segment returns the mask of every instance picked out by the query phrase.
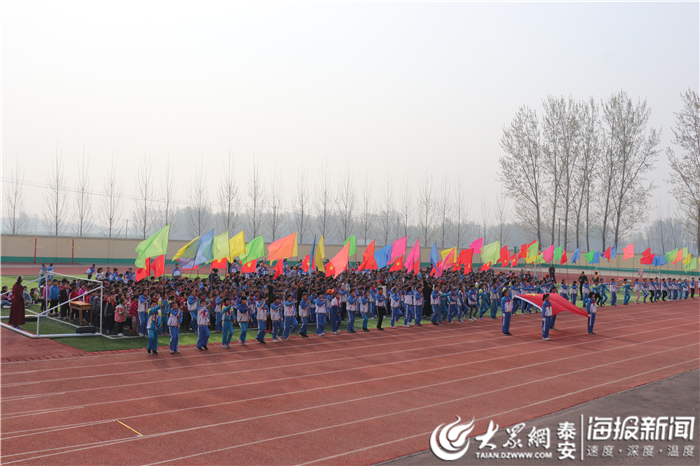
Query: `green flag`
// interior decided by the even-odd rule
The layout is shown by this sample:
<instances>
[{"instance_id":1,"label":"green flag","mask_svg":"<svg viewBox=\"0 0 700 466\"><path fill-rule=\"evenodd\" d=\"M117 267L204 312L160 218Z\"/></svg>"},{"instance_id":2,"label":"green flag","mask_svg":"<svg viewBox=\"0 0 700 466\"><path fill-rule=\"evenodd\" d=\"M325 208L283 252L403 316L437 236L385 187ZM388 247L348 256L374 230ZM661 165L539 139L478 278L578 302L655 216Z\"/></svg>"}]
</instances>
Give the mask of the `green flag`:
<instances>
[{"instance_id":1,"label":"green flag","mask_svg":"<svg viewBox=\"0 0 700 466\"><path fill-rule=\"evenodd\" d=\"M541 253L536 257L535 262L535 264L540 264L545 263L544 257L543 253Z\"/></svg>"},{"instance_id":2,"label":"green flag","mask_svg":"<svg viewBox=\"0 0 700 466\"><path fill-rule=\"evenodd\" d=\"M595 255L595 251L589 251L589 252L582 255L585 257L588 264L592 263L592 262L594 259Z\"/></svg>"},{"instance_id":3,"label":"green flag","mask_svg":"<svg viewBox=\"0 0 700 466\"><path fill-rule=\"evenodd\" d=\"M697 258L692 258L688 264L685 264L683 265L684 269L685 272L689 272L693 270L697 267Z\"/></svg>"},{"instance_id":4,"label":"green flag","mask_svg":"<svg viewBox=\"0 0 700 466\"><path fill-rule=\"evenodd\" d=\"M218 260L229 257L230 250L229 245L228 231L225 232L215 237L214 236L213 241L212 250L213 256L212 260Z\"/></svg>"},{"instance_id":5,"label":"green flag","mask_svg":"<svg viewBox=\"0 0 700 466\"><path fill-rule=\"evenodd\" d=\"M138 244L135 250L137 254L137 258L134 264L139 268L145 268L145 262L146 258L156 257L167 253L168 241L170 225L167 225L150 237Z\"/></svg>"},{"instance_id":6,"label":"green flag","mask_svg":"<svg viewBox=\"0 0 700 466\"><path fill-rule=\"evenodd\" d=\"M482 247L481 253L481 257L482 263L487 263L491 262L493 264L497 262L500 258L500 250L501 248L500 241L496 241Z\"/></svg>"},{"instance_id":7,"label":"green flag","mask_svg":"<svg viewBox=\"0 0 700 466\"><path fill-rule=\"evenodd\" d=\"M665 256L666 262L671 263L677 259L678 253L678 248L675 249L666 253Z\"/></svg>"},{"instance_id":8,"label":"green flag","mask_svg":"<svg viewBox=\"0 0 700 466\"><path fill-rule=\"evenodd\" d=\"M356 254L356 237L355 235L351 235L351 236L347 238L343 244L344 246L350 242L349 252L349 256L352 256Z\"/></svg>"},{"instance_id":9,"label":"green flag","mask_svg":"<svg viewBox=\"0 0 700 466\"><path fill-rule=\"evenodd\" d=\"M255 238L246 245L246 254L239 257L242 264L246 264L252 261L260 258L265 256L265 245L264 240L262 235Z\"/></svg>"},{"instance_id":10,"label":"green flag","mask_svg":"<svg viewBox=\"0 0 700 466\"><path fill-rule=\"evenodd\" d=\"M563 248L562 247L558 247L554 249L553 260L555 262L559 262L561 261Z\"/></svg>"}]
</instances>

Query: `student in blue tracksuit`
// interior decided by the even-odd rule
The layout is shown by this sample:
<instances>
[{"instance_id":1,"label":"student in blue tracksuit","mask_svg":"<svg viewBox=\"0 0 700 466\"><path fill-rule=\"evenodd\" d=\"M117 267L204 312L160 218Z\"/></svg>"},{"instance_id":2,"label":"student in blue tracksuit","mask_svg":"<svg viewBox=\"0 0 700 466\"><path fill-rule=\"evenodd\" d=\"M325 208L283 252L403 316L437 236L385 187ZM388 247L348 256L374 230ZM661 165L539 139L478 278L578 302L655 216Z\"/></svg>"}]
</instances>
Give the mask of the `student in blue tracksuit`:
<instances>
[{"instance_id":1,"label":"student in blue tracksuit","mask_svg":"<svg viewBox=\"0 0 700 466\"><path fill-rule=\"evenodd\" d=\"M232 306L229 298L225 298L223 301L222 316L222 327L223 331L222 340L222 347L227 349L230 348L230 342L232 338L233 334L233 323L235 319L235 310L232 310Z\"/></svg>"},{"instance_id":2,"label":"student in blue tracksuit","mask_svg":"<svg viewBox=\"0 0 700 466\"><path fill-rule=\"evenodd\" d=\"M363 296L359 297L359 311L362 318L362 330L365 332L369 332L368 325L368 319L370 304L370 295L369 291L365 291Z\"/></svg>"},{"instance_id":3,"label":"student in blue tracksuit","mask_svg":"<svg viewBox=\"0 0 700 466\"><path fill-rule=\"evenodd\" d=\"M628 305L629 302L631 297L630 291L631 289L631 284L627 282L627 278L623 280L623 284L624 298L623 305Z\"/></svg>"},{"instance_id":4,"label":"student in blue tracksuit","mask_svg":"<svg viewBox=\"0 0 700 466\"><path fill-rule=\"evenodd\" d=\"M482 320L485 313L488 309L488 294L485 288L482 287L480 290L478 295L480 299L480 306L479 319Z\"/></svg>"},{"instance_id":5,"label":"student in blue tracksuit","mask_svg":"<svg viewBox=\"0 0 700 466\"><path fill-rule=\"evenodd\" d=\"M168 324L170 336L170 354L175 354L179 353L178 347L179 345L179 330L182 323L183 313L179 308L177 301L172 301L169 305L169 311Z\"/></svg>"},{"instance_id":6,"label":"student in blue tracksuit","mask_svg":"<svg viewBox=\"0 0 700 466\"><path fill-rule=\"evenodd\" d=\"M357 308L357 300L353 291L348 294L346 302L348 322L347 325L347 333L356 333L354 326L355 319Z\"/></svg>"},{"instance_id":7,"label":"student in blue tracksuit","mask_svg":"<svg viewBox=\"0 0 700 466\"><path fill-rule=\"evenodd\" d=\"M216 319L215 322L215 331L219 333L223 332L223 311L222 300L220 296L217 296L215 300L215 308L214 310Z\"/></svg>"},{"instance_id":8,"label":"student in blue tracksuit","mask_svg":"<svg viewBox=\"0 0 700 466\"><path fill-rule=\"evenodd\" d=\"M550 341L549 332L551 324L551 319L553 314L552 310L552 306L550 300L549 301L550 295L546 293L543 297L542 316L543 317L542 334L543 340Z\"/></svg>"},{"instance_id":9,"label":"student in blue tracksuit","mask_svg":"<svg viewBox=\"0 0 700 466\"><path fill-rule=\"evenodd\" d=\"M190 295L187 300L187 305L190 316L190 330L195 333L197 333L197 311L199 307L199 303L197 299L194 290Z\"/></svg>"},{"instance_id":10,"label":"student in blue tracksuit","mask_svg":"<svg viewBox=\"0 0 700 466\"><path fill-rule=\"evenodd\" d=\"M439 325L440 311L440 289L437 285L431 293L430 303L433 313L431 317L431 321L433 325Z\"/></svg>"},{"instance_id":11,"label":"student in blue tracksuit","mask_svg":"<svg viewBox=\"0 0 700 466\"><path fill-rule=\"evenodd\" d=\"M504 296L501 300L502 320L502 334L509 336L513 335L509 331L512 310L513 306L513 302L510 296L510 291L505 287L503 292Z\"/></svg>"},{"instance_id":12,"label":"student in blue tracksuit","mask_svg":"<svg viewBox=\"0 0 700 466\"><path fill-rule=\"evenodd\" d=\"M339 331L341 315L341 302L340 293L336 292L333 296L331 300L331 311L329 315L331 320L332 331L334 335L338 335ZM330 298L331 294L327 296Z\"/></svg>"},{"instance_id":13,"label":"student in blue tracksuit","mask_svg":"<svg viewBox=\"0 0 700 466\"><path fill-rule=\"evenodd\" d=\"M404 327L410 327L411 320L414 316L414 290L409 287L404 296L404 303L405 307L404 318Z\"/></svg>"},{"instance_id":14,"label":"student in blue tracksuit","mask_svg":"<svg viewBox=\"0 0 700 466\"><path fill-rule=\"evenodd\" d=\"M578 289L577 282L578 281L574 280L571 285L570 290L571 288L571 303L575 305L576 305L577 301Z\"/></svg>"},{"instance_id":15,"label":"student in blue tracksuit","mask_svg":"<svg viewBox=\"0 0 700 466\"><path fill-rule=\"evenodd\" d=\"M588 326L587 326L589 334L594 334L593 328L594 328L595 319L597 311L597 308L595 300L595 295L591 296L592 292L588 298L587 305L586 303L586 308L588 316Z\"/></svg>"},{"instance_id":16,"label":"student in blue tracksuit","mask_svg":"<svg viewBox=\"0 0 700 466\"><path fill-rule=\"evenodd\" d=\"M497 312L499 303L499 295L497 285L493 284L490 289L490 295L489 297L491 301L490 311L491 313L490 315L492 319L496 319Z\"/></svg>"},{"instance_id":17,"label":"student in blue tracksuit","mask_svg":"<svg viewBox=\"0 0 700 466\"><path fill-rule=\"evenodd\" d=\"M208 350L208 341L210 334L209 328L210 320L208 305L204 294L200 294L199 307L197 313L197 318L196 320L198 328L198 333L197 348L199 351Z\"/></svg>"},{"instance_id":18,"label":"student in blue tracksuit","mask_svg":"<svg viewBox=\"0 0 700 466\"><path fill-rule=\"evenodd\" d=\"M325 332L325 327L327 314L326 307L326 301L325 296L321 293L316 301L316 320L317 336L324 336Z\"/></svg>"},{"instance_id":19,"label":"student in blue tracksuit","mask_svg":"<svg viewBox=\"0 0 700 466\"><path fill-rule=\"evenodd\" d=\"M377 322L376 326L377 330L384 331L382 326L383 322L386 312L386 303L387 299L382 288L378 288L377 292L374 296L375 301L377 310Z\"/></svg>"},{"instance_id":20,"label":"student in blue tracksuit","mask_svg":"<svg viewBox=\"0 0 700 466\"><path fill-rule=\"evenodd\" d=\"M468 316L469 320L474 321L478 319L478 312L477 303L478 297L474 286L472 285L469 290L467 294L467 302L469 310Z\"/></svg>"},{"instance_id":21,"label":"student in blue tracksuit","mask_svg":"<svg viewBox=\"0 0 700 466\"><path fill-rule=\"evenodd\" d=\"M617 297L617 290L618 292L617 281L613 278L612 277L609 286L609 287L611 294L611 305L612 307L616 307Z\"/></svg>"},{"instance_id":22,"label":"student in blue tracksuit","mask_svg":"<svg viewBox=\"0 0 700 466\"><path fill-rule=\"evenodd\" d=\"M298 323L296 320L296 315L295 302L291 294L288 294L283 304L284 314L284 340L289 340L290 336L296 332L296 328Z\"/></svg>"},{"instance_id":23,"label":"student in blue tracksuit","mask_svg":"<svg viewBox=\"0 0 700 466\"><path fill-rule=\"evenodd\" d=\"M398 319L398 315L400 304L400 297L396 290L397 289L392 289L392 292L390 296L390 301L391 317L390 322L391 328L395 328L395 324Z\"/></svg>"},{"instance_id":24,"label":"student in blue tracksuit","mask_svg":"<svg viewBox=\"0 0 700 466\"><path fill-rule=\"evenodd\" d=\"M413 311L415 326L422 326L421 322L423 314L423 295L421 291L414 289L413 293L414 313Z\"/></svg>"},{"instance_id":25,"label":"student in blue tracksuit","mask_svg":"<svg viewBox=\"0 0 700 466\"><path fill-rule=\"evenodd\" d=\"M240 326L241 330L240 337L238 341L243 346L247 346L246 340L247 334L248 325L252 318L251 313L252 312L248 304L248 300L247 296L243 295L240 299L240 301L237 307L237 320Z\"/></svg>"},{"instance_id":26,"label":"student in blue tracksuit","mask_svg":"<svg viewBox=\"0 0 700 466\"><path fill-rule=\"evenodd\" d=\"M157 350L159 327L159 316L158 312L162 306L158 305L157 300L153 299L151 302L152 307L146 312L147 318L146 324L147 326L148 335L147 352L150 354L158 355Z\"/></svg>"},{"instance_id":27,"label":"student in blue tracksuit","mask_svg":"<svg viewBox=\"0 0 700 466\"><path fill-rule=\"evenodd\" d=\"M301 320L301 326L298 334L304 338L308 338L309 311L309 307L308 296L306 292L304 292L301 299L299 303L299 316Z\"/></svg>"},{"instance_id":28,"label":"student in blue tracksuit","mask_svg":"<svg viewBox=\"0 0 700 466\"><path fill-rule=\"evenodd\" d=\"M139 336L147 336L148 303L149 298L146 294L142 294L138 296L139 305L138 303L139 326Z\"/></svg>"},{"instance_id":29,"label":"student in blue tracksuit","mask_svg":"<svg viewBox=\"0 0 700 466\"><path fill-rule=\"evenodd\" d=\"M266 344L265 339L265 329L268 313L268 307L264 299L259 298L256 293L256 299L254 302L254 307L255 317L257 321L258 332L256 338L257 341L262 344Z\"/></svg>"},{"instance_id":30,"label":"student in blue tracksuit","mask_svg":"<svg viewBox=\"0 0 700 466\"><path fill-rule=\"evenodd\" d=\"M273 342L277 343L282 337L282 316L283 310L281 302L281 299L278 295L270 306L270 319L271 319L273 328L272 333L272 338Z\"/></svg>"}]
</instances>

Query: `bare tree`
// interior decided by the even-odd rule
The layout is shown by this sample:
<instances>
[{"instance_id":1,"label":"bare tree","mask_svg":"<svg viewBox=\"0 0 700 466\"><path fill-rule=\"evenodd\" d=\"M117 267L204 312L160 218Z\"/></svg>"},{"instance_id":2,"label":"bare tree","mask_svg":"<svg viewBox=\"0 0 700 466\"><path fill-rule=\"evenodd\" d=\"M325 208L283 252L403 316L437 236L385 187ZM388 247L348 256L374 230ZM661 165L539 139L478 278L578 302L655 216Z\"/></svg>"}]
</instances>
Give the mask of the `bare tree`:
<instances>
[{"instance_id":1,"label":"bare tree","mask_svg":"<svg viewBox=\"0 0 700 466\"><path fill-rule=\"evenodd\" d=\"M516 206L516 215L520 220L525 230L536 234L537 240L541 242L542 236L543 195L542 176L544 169L540 145L540 138L539 123L535 111L527 107L521 107L508 128L504 128L500 144L505 153L499 160L501 166L500 179L506 188L507 194L514 202Z\"/></svg>"},{"instance_id":2,"label":"bare tree","mask_svg":"<svg viewBox=\"0 0 700 466\"><path fill-rule=\"evenodd\" d=\"M327 236L330 232L332 224L332 195L331 186L330 169L327 160L319 171L319 182L316 189L316 202L315 206L316 214L317 226L320 233L327 241Z\"/></svg>"},{"instance_id":3,"label":"bare tree","mask_svg":"<svg viewBox=\"0 0 700 466\"><path fill-rule=\"evenodd\" d=\"M136 210L134 211L133 218L136 230L143 240L148 236L153 226L154 220L154 213L152 205L152 197L153 193L152 182L152 167L150 157L144 156L142 163L138 170L136 178Z\"/></svg>"},{"instance_id":4,"label":"bare tree","mask_svg":"<svg viewBox=\"0 0 700 466\"><path fill-rule=\"evenodd\" d=\"M280 235L283 214L282 207L283 195L282 182L281 177L277 174L276 165L274 166L270 187L270 199L269 226L270 236L273 241L277 240Z\"/></svg>"},{"instance_id":5,"label":"bare tree","mask_svg":"<svg viewBox=\"0 0 700 466\"><path fill-rule=\"evenodd\" d=\"M206 179L203 166L203 158L200 166L196 171L190 191L189 198L191 205L186 208L188 219L188 225L189 233L193 236L199 236L211 229L212 218L212 211L206 188Z\"/></svg>"},{"instance_id":6,"label":"bare tree","mask_svg":"<svg viewBox=\"0 0 700 466\"><path fill-rule=\"evenodd\" d=\"M403 226L403 236L408 237L409 233L409 227L411 223L414 212L412 193L411 185L406 178L403 184L403 187L401 197L401 214Z\"/></svg>"},{"instance_id":7,"label":"bare tree","mask_svg":"<svg viewBox=\"0 0 700 466\"><path fill-rule=\"evenodd\" d=\"M452 213L452 208L450 200L450 190L446 174L441 184L440 195L437 201L437 212L439 224L439 231L440 247L445 247L449 235L450 221L450 217Z\"/></svg>"},{"instance_id":8,"label":"bare tree","mask_svg":"<svg viewBox=\"0 0 700 466\"><path fill-rule=\"evenodd\" d=\"M235 181L235 169L231 153L229 152L228 164L224 168L223 177L220 183L218 194L218 200L220 208L220 214L218 218L220 227L222 231L228 231L234 234L238 219L240 204L240 191Z\"/></svg>"},{"instance_id":9,"label":"bare tree","mask_svg":"<svg viewBox=\"0 0 700 466\"><path fill-rule=\"evenodd\" d=\"M338 192L335 200L338 223L338 229L340 236L340 241L343 242L352 232L354 225L354 210L356 203L356 195L349 166L338 185Z\"/></svg>"},{"instance_id":10,"label":"bare tree","mask_svg":"<svg viewBox=\"0 0 700 466\"><path fill-rule=\"evenodd\" d=\"M488 204L485 198L482 198L481 205L481 231L482 237L485 242L488 241L487 233L488 229L488 225L490 220L490 214Z\"/></svg>"},{"instance_id":11,"label":"bare tree","mask_svg":"<svg viewBox=\"0 0 700 466\"><path fill-rule=\"evenodd\" d=\"M389 243L389 238L393 222L394 215L393 202L393 193L390 183L384 183L385 191L382 209L380 213L380 231L383 237L383 244L386 245Z\"/></svg>"},{"instance_id":12,"label":"bare tree","mask_svg":"<svg viewBox=\"0 0 700 466\"><path fill-rule=\"evenodd\" d=\"M574 169L576 174L573 179L575 195L574 202L576 233L576 248L580 247L580 238L585 228L585 233L587 250L590 250L590 227L592 223L592 217L591 202L598 197L594 195L593 185L599 171L598 167L601 156L601 148L600 139L601 128L595 101L592 97L587 103L582 103L579 107L579 118L581 129L580 154Z\"/></svg>"},{"instance_id":13,"label":"bare tree","mask_svg":"<svg viewBox=\"0 0 700 466\"><path fill-rule=\"evenodd\" d=\"M631 232L642 219L654 186L653 182L645 185L645 176L654 169L658 154L657 147L660 141L660 134L653 128L646 130L651 111L647 106L646 101L640 101L635 105L624 91L620 91L603 104L606 138L609 142L607 150L611 153L604 162L615 166L614 170L604 164L606 172L614 172L613 182L611 223L614 233L613 245L617 246L622 232ZM603 249L605 249L605 233L603 239Z\"/></svg>"},{"instance_id":14,"label":"bare tree","mask_svg":"<svg viewBox=\"0 0 700 466\"><path fill-rule=\"evenodd\" d=\"M456 223L455 226L455 233L456 245L459 249L466 238L466 233L467 227L466 222L469 215L469 207L467 203L466 196L464 189L463 178L458 178L455 184L455 198L454 209L455 215L454 215Z\"/></svg>"},{"instance_id":15,"label":"bare tree","mask_svg":"<svg viewBox=\"0 0 700 466\"><path fill-rule=\"evenodd\" d=\"M423 178L423 182L420 186L416 205L416 209L418 216L419 236L423 245L428 247L431 239L433 239L433 230L435 211L435 206L436 202L434 196L432 174Z\"/></svg>"},{"instance_id":16,"label":"bare tree","mask_svg":"<svg viewBox=\"0 0 700 466\"><path fill-rule=\"evenodd\" d=\"M85 155L85 148L84 150L82 161L79 165L78 170L78 180L76 196L76 232L77 236L82 237L92 228L93 223L91 213L91 198L89 178L89 165L86 164Z\"/></svg>"},{"instance_id":17,"label":"bare tree","mask_svg":"<svg viewBox=\"0 0 700 466\"><path fill-rule=\"evenodd\" d=\"M295 228L298 233L298 237L299 243L303 243L304 236L310 228L309 222L310 196L308 189L306 174L303 169L298 173L296 190L293 202L294 206L293 223Z\"/></svg>"},{"instance_id":18,"label":"bare tree","mask_svg":"<svg viewBox=\"0 0 700 466\"><path fill-rule=\"evenodd\" d=\"M505 193L499 192L497 196L496 203L495 216L497 223L494 236L503 245L510 241L510 229L507 223L508 219L508 212Z\"/></svg>"},{"instance_id":19,"label":"bare tree","mask_svg":"<svg viewBox=\"0 0 700 466\"><path fill-rule=\"evenodd\" d=\"M363 241L365 245L367 245L371 228L371 223L373 215L372 192L372 184L369 177L369 172L364 181L362 193L362 208L360 221L363 234Z\"/></svg>"},{"instance_id":20,"label":"bare tree","mask_svg":"<svg viewBox=\"0 0 700 466\"><path fill-rule=\"evenodd\" d=\"M697 93L689 89L682 97L683 107L680 112L676 113L676 126L672 129L674 136L671 142L682 150L681 155L677 158L674 151L670 146L666 150L666 155L674 175L668 180L673 186L672 192L677 201L679 206L686 215L686 224L689 236L695 242L696 253L700 253L700 168L700 117L700 98Z\"/></svg>"},{"instance_id":21,"label":"bare tree","mask_svg":"<svg viewBox=\"0 0 700 466\"><path fill-rule=\"evenodd\" d=\"M62 150L60 155L57 148L57 152L53 162L47 179L48 183L47 192L45 203L44 220L46 229L50 231L52 235L57 236L61 235L66 229L67 203L68 192L61 158Z\"/></svg>"},{"instance_id":22,"label":"bare tree","mask_svg":"<svg viewBox=\"0 0 700 466\"><path fill-rule=\"evenodd\" d=\"M23 190L24 178L23 174L20 170L19 158L17 154L15 170L10 172L9 180L4 183L4 204L5 212L4 225L8 233L14 235L22 234L25 230L27 226L29 218L25 209L24 191Z\"/></svg>"},{"instance_id":23,"label":"bare tree","mask_svg":"<svg viewBox=\"0 0 700 466\"><path fill-rule=\"evenodd\" d=\"M247 210L247 220L249 231L254 238L262 234L263 216L265 208L266 202L263 183L261 176L259 164L254 161L252 170L248 185L248 196L250 204Z\"/></svg>"},{"instance_id":24,"label":"bare tree","mask_svg":"<svg viewBox=\"0 0 700 466\"><path fill-rule=\"evenodd\" d=\"M102 226L102 231L104 236L110 239L117 236L120 230L119 226L121 219L121 212L122 188L116 177L113 161L113 154L109 171L104 184L104 194L101 212Z\"/></svg>"},{"instance_id":25,"label":"bare tree","mask_svg":"<svg viewBox=\"0 0 700 466\"><path fill-rule=\"evenodd\" d=\"M176 213L175 185L173 169L168 156L166 162L165 171L164 175L161 179L162 185L161 189L162 199L162 207L160 208L161 226L162 227L170 224L170 232L171 238L177 230Z\"/></svg>"}]
</instances>

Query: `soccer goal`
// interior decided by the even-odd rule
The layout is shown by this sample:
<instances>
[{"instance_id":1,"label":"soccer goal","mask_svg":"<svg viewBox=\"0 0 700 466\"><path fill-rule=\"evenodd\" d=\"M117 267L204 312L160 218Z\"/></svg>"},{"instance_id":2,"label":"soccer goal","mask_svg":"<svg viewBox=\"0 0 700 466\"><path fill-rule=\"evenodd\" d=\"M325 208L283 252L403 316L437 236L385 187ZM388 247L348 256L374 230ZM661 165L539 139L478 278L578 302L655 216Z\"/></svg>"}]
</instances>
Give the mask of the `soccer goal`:
<instances>
[{"instance_id":1,"label":"soccer goal","mask_svg":"<svg viewBox=\"0 0 700 466\"><path fill-rule=\"evenodd\" d=\"M38 289L42 285L51 287L53 281L57 279L59 287L66 283L85 286L86 291L78 296L65 300L53 299L51 292L43 292L39 303L40 309L32 309L35 305L25 305L25 324L22 329L16 329L6 323L9 317L3 308L0 324L1 326L31 338L49 338L72 337L102 336L103 320L103 302L104 284L100 281L53 272L50 274L22 284L29 289L29 285L35 283ZM3 300L7 299L8 291L0 296Z\"/></svg>"}]
</instances>

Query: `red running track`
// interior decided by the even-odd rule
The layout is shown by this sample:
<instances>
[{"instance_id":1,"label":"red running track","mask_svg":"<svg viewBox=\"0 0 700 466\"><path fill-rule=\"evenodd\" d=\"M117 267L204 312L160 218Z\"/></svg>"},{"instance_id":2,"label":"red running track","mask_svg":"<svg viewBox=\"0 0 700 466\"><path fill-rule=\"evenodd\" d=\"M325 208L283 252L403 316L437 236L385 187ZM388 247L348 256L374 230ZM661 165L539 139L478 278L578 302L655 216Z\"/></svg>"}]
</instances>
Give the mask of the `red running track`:
<instances>
[{"instance_id":1,"label":"red running track","mask_svg":"<svg viewBox=\"0 0 700 466\"><path fill-rule=\"evenodd\" d=\"M144 352L70 356L59 359L8 362L2 363L2 463L13 464L371 464L428 449L429 435L437 425L453 421L456 414L463 419L492 420L504 427L699 367L700 302L691 300L677 303L653 304L600 309L594 336L586 333L585 318L560 313L550 342L541 341L539 314L513 317L510 337L500 336L500 320L393 330L364 334L318 337L262 346L255 343L225 351L212 339L207 354L186 346L180 355L149 355ZM481 421L471 435L482 433L488 423Z\"/></svg>"}]
</instances>

